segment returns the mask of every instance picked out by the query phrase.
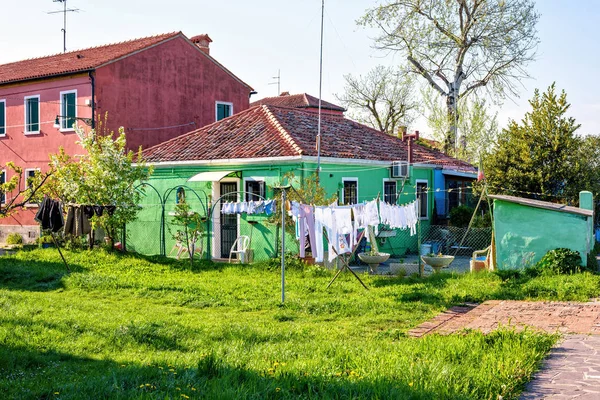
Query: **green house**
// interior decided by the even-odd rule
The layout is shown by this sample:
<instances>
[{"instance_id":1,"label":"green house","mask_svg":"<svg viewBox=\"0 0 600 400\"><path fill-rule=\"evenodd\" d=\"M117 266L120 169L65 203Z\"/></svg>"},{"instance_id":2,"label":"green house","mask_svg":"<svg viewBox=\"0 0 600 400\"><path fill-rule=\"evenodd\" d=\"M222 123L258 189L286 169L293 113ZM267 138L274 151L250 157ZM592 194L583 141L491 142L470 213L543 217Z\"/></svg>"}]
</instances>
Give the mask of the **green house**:
<instances>
[{"instance_id":1,"label":"green house","mask_svg":"<svg viewBox=\"0 0 600 400\"><path fill-rule=\"evenodd\" d=\"M392 203L402 204L414 201L418 195L422 199L420 211L422 224L430 224L433 215L434 201L432 191L435 170L453 168L474 173L473 166L412 142L409 137L401 138L388 135L345 118L342 109L324 112L321 121L321 152L317 155L316 142L318 115L314 108L293 108L268 105L258 105L230 117L144 150L146 161L154 167L154 174L143 188L145 194L138 220L127 226L127 249L146 254L176 254L178 249L174 234L179 228L172 223L175 206L182 198L205 218L204 235L198 247L205 258L219 259L228 258L233 242L241 235L250 235L253 260L259 260L277 256L279 249L279 230L277 222L264 215L248 214L221 214L221 206L227 201L245 201L262 198L279 200L279 193L275 188L286 174L292 173L295 178L293 184L315 173L320 160L320 183L330 195L337 196L339 204L353 204L377 198ZM394 249L395 254L416 251L417 240L406 232L401 248ZM288 238L287 248L296 252L298 246L294 238Z\"/></svg>"}]
</instances>

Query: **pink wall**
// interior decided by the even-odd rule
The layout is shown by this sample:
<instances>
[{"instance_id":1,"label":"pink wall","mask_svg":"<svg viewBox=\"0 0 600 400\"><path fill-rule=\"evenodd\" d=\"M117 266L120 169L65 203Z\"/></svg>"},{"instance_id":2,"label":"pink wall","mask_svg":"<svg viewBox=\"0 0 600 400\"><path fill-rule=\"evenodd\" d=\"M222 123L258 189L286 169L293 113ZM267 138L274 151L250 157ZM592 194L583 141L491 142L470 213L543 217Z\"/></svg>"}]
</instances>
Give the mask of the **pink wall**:
<instances>
[{"instance_id":1,"label":"pink wall","mask_svg":"<svg viewBox=\"0 0 600 400\"><path fill-rule=\"evenodd\" d=\"M81 147L76 144L77 137L73 130L63 131L53 127L56 115L60 115L60 91L77 90L77 117L91 117L91 108L85 105L85 100L91 98L91 87L89 78L86 74L56 79L51 79L25 84L18 84L0 87L0 100L6 100L6 136L0 136L0 169L5 169L6 162L12 161L17 165L24 168L39 168L43 171L48 168L49 154L57 153L61 146L70 154L82 153ZM34 95L40 95L40 132L36 134L25 134L25 120L24 97ZM33 220L34 211L21 212L14 217L3 220L1 224L18 225L37 225ZM7 171L7 180L11 177L10 171Z\"/></svg>"},{"instance_id":2,"label":"pink wall","mask_svg":"<svg viewBox=\"0 0 600 400\"><path fill-rule=\"evenodd\" d=\"M99 118L108 112L108 126L115 131L120 126L124 126L127 133L128 148L136 149L141 145L146 148L216 121L216 101L220 101L233 103L233 113L249 108L249 88L226 72L200 50L179 36L173 39L98 69L96 73L96 94ZM175 128L155 129L190 123L196 124ZM155 128L152 130L138 130L141 128Z\"/></svg>"}]
</instances>

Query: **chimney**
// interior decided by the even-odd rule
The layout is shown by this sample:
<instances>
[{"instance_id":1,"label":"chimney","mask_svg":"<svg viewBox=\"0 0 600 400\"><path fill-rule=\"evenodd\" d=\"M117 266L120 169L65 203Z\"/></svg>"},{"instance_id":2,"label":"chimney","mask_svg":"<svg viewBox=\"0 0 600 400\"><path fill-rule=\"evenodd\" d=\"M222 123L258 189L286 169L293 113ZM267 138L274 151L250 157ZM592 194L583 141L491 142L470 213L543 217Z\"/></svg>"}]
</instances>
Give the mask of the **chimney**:
<instances>
[{"instance_id":1,"label":"chimney","mask_svg":"<svg viewBox=\"0 0 600 400\"><path fill-rule=\"evenodd\" d=\"M281 92L280 95L281 96L290 96L290 92L288 91L283 91L285 92Z\"/></svg>"},{"instance_id":2,"label":"chimney","mask_svg":"<svg viewBox=\"0 0 600 400\"><path fill-rule=\"evenodd\" d=\"M407 133L407 126L399 126L397 136L404 141Z\"/></svg>"},{"instance_id":3,"label":"chimney","mask_svg":"<svg viewBox=\"0 0 600 400\"><path fill-rule=\"evenodd\" d=\"M412 143L413 139L410 137L409 136L407 146L408 144L408 151L407 149L408 155L407 157L408 163L410 165L412 164L413 154Z\"/></svg>"},{"instance_id":4,"label":"chimney","mask_svg":"<svg viewBox=\"0 0 600 400\"><path fill-rule=\"evenodd\" d=\"M209 47L212 40L207 34L202 34L193 37L190 39L197 47L201 49L204 53L209 54Z\"/></svg>"}]
</instances>

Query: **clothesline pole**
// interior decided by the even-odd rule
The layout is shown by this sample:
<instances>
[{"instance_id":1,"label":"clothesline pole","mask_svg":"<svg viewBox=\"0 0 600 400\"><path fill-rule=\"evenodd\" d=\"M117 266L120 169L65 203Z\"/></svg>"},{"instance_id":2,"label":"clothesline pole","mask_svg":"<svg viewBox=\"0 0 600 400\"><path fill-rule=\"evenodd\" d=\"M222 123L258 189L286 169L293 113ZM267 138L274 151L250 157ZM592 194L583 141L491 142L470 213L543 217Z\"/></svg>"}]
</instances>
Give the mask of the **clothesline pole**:
<instances>
[{"instance_id":1,"label":"clothesline pole","mask_svg":"<svg viewBox=\"0 0 600 400\"><path fill-rule=\"evenodd\" d=\"M57 242L53 232L50 231L50 234L57 249L63 261L68 272L72 272L71 271L67 263Z\"/></svg>"},{"instance_id":2,"label":"clothesline pole","mask_svg":"<svg viewBox=\"0 0 600 400\"><path fill-rule=\"evenodd\" d=\"M285 188L282 188L281 199L282 197L281 206L281 266L281 302L284 303L285 299L285 205L286 197Z\"/></svg>"}]
</instances>

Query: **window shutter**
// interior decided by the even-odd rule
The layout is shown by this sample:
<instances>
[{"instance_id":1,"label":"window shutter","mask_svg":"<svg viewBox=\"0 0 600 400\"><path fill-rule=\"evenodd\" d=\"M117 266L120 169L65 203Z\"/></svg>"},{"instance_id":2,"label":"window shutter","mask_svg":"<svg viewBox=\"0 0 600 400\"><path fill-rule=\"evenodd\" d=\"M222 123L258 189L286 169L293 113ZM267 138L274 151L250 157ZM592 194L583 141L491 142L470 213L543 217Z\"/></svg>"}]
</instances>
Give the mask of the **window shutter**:
<instances>
[{"instance_id":1,"label":"window shutter","mask_svg":"<svg viewBox=\"0 0 600 400\"><path fill-rule=\"evenodd\" d=\"M5 104L4 102L0 102L0 135L4 135L6 133L5 124L6 126L5 109Z\"/></svg>"}]
</instances>

